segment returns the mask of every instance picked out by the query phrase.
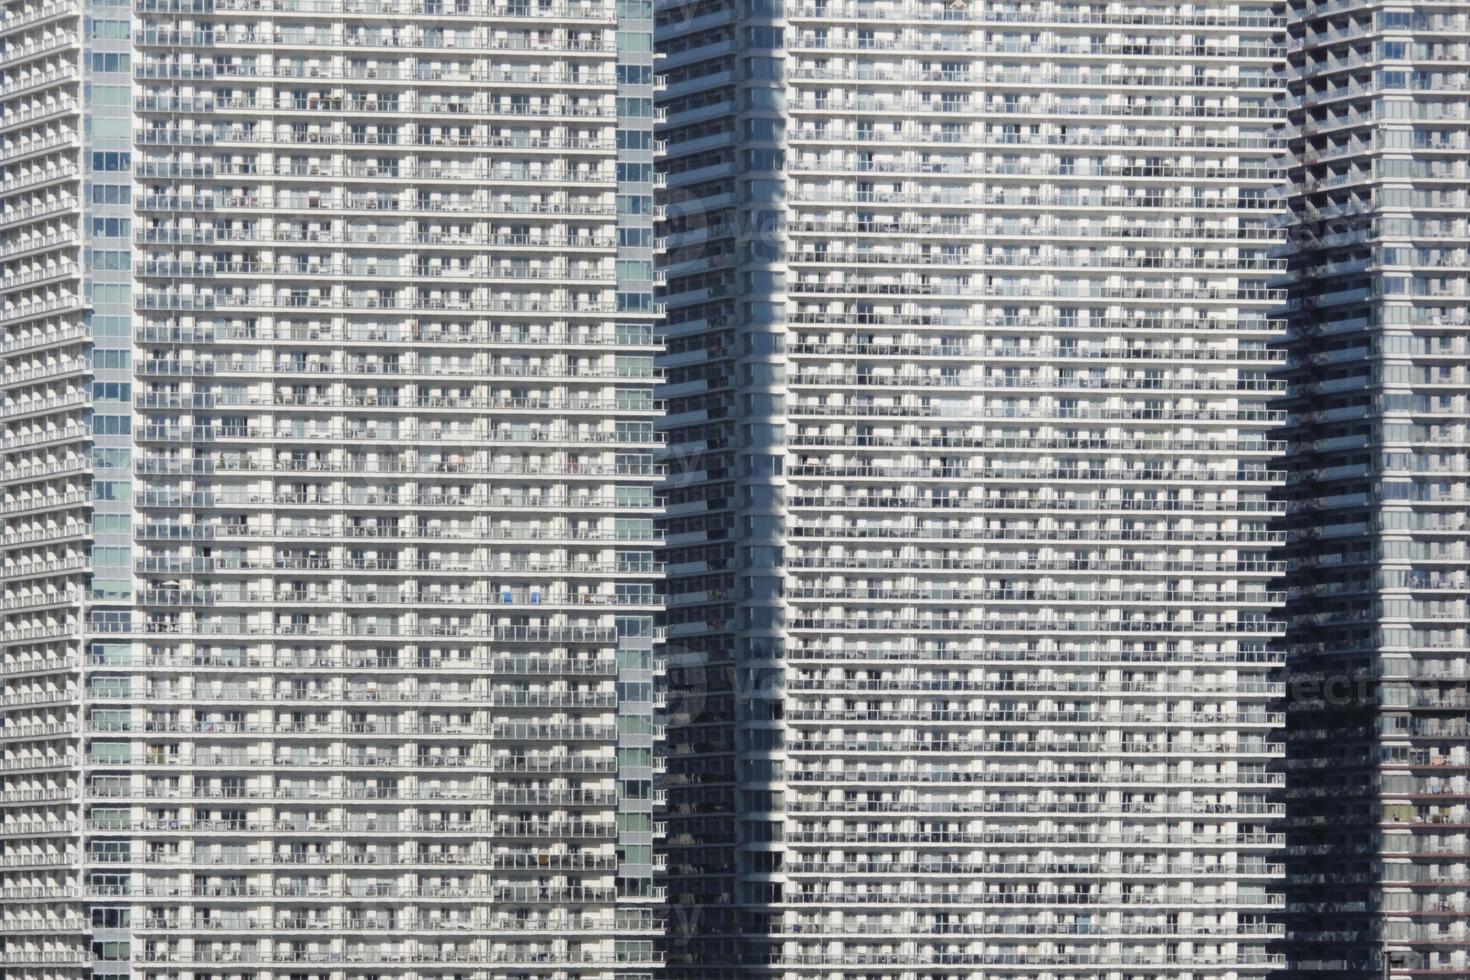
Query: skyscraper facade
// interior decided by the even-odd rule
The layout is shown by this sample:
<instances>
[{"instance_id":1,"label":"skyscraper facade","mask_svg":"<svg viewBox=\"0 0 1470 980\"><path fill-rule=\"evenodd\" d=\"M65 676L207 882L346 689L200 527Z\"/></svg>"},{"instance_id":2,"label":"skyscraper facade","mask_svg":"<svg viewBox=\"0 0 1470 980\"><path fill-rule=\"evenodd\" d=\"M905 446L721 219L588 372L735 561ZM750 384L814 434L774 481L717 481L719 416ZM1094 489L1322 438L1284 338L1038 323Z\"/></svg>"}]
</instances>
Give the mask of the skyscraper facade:
<instances>
[{"instance_id":1,"label":"skyscraper facade","mask_svg":"<svg viewBox=\"0 0 1470 980\"><path fill-rule=\"evenodd\" d=\"M1295 3L1290 8L1294 131L1292 184L1293 248L1289 378L1292 447L1289 772L1290 956L1293 974L1300 977L1470 976L1470 876L1466 870L1470 824L1470 666L1466 435L1470 304L1466 187L1470 172L1470 103L1467 99L1470 12L1463 3Z\"/></svg>"},{"instance_id":2,"label":"skyscraper facade","mask_svg":"<svg viewBox=\"0 0 1470 980\"><path fill-rule=\"evenodd\" d=\"M656 433L651 4L549 0L137 0L136 4L11 2L4 30L5 567L3 953L7 974L216 978L646 978L657 966L653 836Z\"/></svg>"},{"instance_id":3,"label":"skyscraper facade","mask_svg":"<svg viewBox=\"0 0 1470 980\"><path fill-rule=\"evenodd\" d=\"M1470 977L1466 481L1470 13L1463 3L811 0L470 0L467 0L8 0L0 27L0 312L3 334L4 632L0 687L0 972L24 978L642 980L661 970L657 799L668 786L671 976L707 978L1228 977ZM673 761L660 781L655 589L666 579ZM655 109L655 34L665 86Z\"/></svg>"},{"instance_id":4,"label":"skyscraper facade","mask_svg":"<svg viewBox=\"0 0 1470 980\"><path fill-rule=\"evenodd\" d=\"M92 438L92 380L116 384L127 356L116 349L127 339L110 337L93 350L87 306L97 287L85 260L89 228L82 218L85 194L116 192L113 182L85 180L91 160L84 120L85 68L82 55L86 25L79 3L7 3L0 26L0 100L4 110L0 145L0 317L3 321L3 510L4 532L3 667L0 673L3 762L0 769L0 969L17 976L67 977L85 968L88 956L85 913L81 905L81 666L84 650L82 623L92 564L93 514L107 524L115 508L93 502L93 454L116 444L117 435ZM128 126L112 134L103 123L91 139L104 170L127 152ZM127 545L127 518L113 539ZM112 419L129 410L114 401Z\"/></svg>"},{"instance_id":5,"label":"skyscraper facade","mask_svg":"<svg viewBox=\"0 0 1470 980\"><path fill-rule=\"evenodd\" d=\"M1258 977L1276 969L1282 870L1278 694L1278 514L1280 353L1279 189L1285 173L1285 9L1272 3L1184 4L699 0L659 5L666 212L670 719L669 828L672 975L804 977L1127 976L1186 970L1199 977Z\"/></svg>"}]
</instances>

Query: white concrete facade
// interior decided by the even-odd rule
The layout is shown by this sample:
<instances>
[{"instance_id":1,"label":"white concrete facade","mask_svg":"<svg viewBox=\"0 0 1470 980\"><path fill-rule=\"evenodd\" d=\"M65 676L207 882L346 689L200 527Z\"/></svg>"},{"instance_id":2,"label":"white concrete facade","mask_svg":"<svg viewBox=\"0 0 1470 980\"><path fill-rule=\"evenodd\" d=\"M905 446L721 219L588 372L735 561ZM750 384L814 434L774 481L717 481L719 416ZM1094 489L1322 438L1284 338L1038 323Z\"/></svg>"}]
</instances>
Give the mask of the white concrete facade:
<instances>
[{"instance_id":1,"label":"white concrete facade","mask_svg":"<svg viewBox=\"0 0 1470 980\"><path fill-rule=\"evenodd\" d=\"M108 975L162 978L644 978L656 969L659 892L654 883L655 667L655 353L660 347L653 290L652 8L642 1L491 3L485 0L140 0L129 6L7 3L6 64L6 281L5 966L17 976ZM115 176L122 200L79 194L83 170L88 191ZM88 130L81 132L79 72L89 80Z\"/></svg>"},{"instance_id":2,"label":"white concrete facade","mask_svg":"<svg viewBox=\"0 0 1470 980\"><path fill-rule=\"evenodd\" d=\"M705 451L696 423L725 378L740 414L733 471L732 509L730 579L709 593L671 588L670 609L728 603L730 615L670 619L675 686L729 657L731 698L670 715L673 745L723 745L728 765L672 770L671 894L689 907L738 909L671 954L681 975L706 976L738 958L746 975L803 978L1261 976L1273 972L1282 876L1274 639L1279 632L1274 487L1281 483L1272 341L1280 336L1278 188L1283 177L1285 10L1269 4L789 2L661 6L670 184L669 281L671 445ZM724 778L733 816L725 849L696 803ZM673 494L707 479L707 465L669 483ZM716 308L727 287L738 298L728 314Z\"/></svg>"}]
</instances>

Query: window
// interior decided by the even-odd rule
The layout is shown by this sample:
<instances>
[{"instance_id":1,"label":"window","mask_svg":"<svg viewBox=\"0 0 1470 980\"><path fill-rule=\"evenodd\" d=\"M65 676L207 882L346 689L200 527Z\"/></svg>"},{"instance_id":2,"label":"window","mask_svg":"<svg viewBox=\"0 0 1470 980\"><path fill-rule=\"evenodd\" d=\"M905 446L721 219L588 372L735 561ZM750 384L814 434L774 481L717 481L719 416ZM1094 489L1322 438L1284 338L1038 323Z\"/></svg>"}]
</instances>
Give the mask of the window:
<instances>
[{"instance_id":1,"label":"window","mask_svg":"<svg viewBox=\"0 0 1470 980\"><path fill-rule=\"evenodd\" d=\"M619 571L627 572L648 571L653 569L654 552L646 550L635 550L629 551L621 550L614 553Z\"/></svg>"},{"instance_id":2,"label":"window","mask_svg":"<svg viewBox=\"0 0 1470 980\"><path fill-rule=\"evenodd\" d=\"M616 343L626 345L650 345L654 343L654 335L651 325L636 323L618 323L616 327Z\"/></svg>"},{"instance_id":3,"label":"window","mask_svg":"<svg viewBox=\"0 0 1470 980\"><path fill-rule=\"evenodd\" d=\"M616 393L616 403L618 410L645 411L653 409L653 398L651 389L630 389L618 389Z\"/></svg>"},{"instance_id":4,"label":"window","mask_svg":"<svg viewBox=\"0 0 1470 980\"><path fill-rule=\"evenodd\" d=\"M653 376L654 360L652 356L618 355L615 360L615 372L617 377L630 378L644 378Z\"/></svg>"},{"instance_id":5,"label":"window","mask_svg":"<svg viewBox=\"0 0 1470 980\"><path fill-rule=\"evenodd\" d=\"M622 701L653 701L653 685L645 680L618 680L617 685L617 700Z\"/></svg>"},{"instance_id":6,"label":"window","mask_svg":"<svg viewBox=\"0 0 1470 980\"><path fill-rule=\"evenodd\" d=\"M620 507L651 507L653 503L652 487L636 487L616 486L614 492L616 505Z\"/></svg>"},{"instance_id":7,"label":"window","mask_svg":"<svg viewBox=\"0 0 1470 980\"><path fill-rule=\"evenodd\" d=\"M106 303L118 305L129 305L131 301L131 294L130 287L124 284L112 285L98 284L93 287L93 302L100 304Z\"/></svg>"},{"instance_id":8,"label":"window","mask_svg":"<svg viewBox=\"0 0 1470 980\"><path fill-rule=\"evenodd\" d=\"M129 926L131 909L126 907L93 907L91 911L91 923L94 928L125 928ZM118 826L125 824L126 811L92 810L93 823L96 824L98 815L104 813L112 813L121 814L124 819Z\"/></svg>"},{"instance_id":9,"label":"window","mask_svg":"<svg viewBox=\"0 0 1470 980\"><path fill-rule=\"evenodd\" d=\"M126 151L94 151L91 156L91 169L95 172L102 172L125 171L130 170L131 164L130 160L131 154Z\"/></svg>"},{"instance_id":10,"label":"window","mask_svg":"<svg viewBox=\"0 0 1470 980\"><path fill-rule=\"evenodd\" d=\"M625 195L621 194L616 197L617 207L617 213L621 215L651 215L653 211L653 199L651 195Z\"/></svg>"},{"instance_id":11,"label":"window","mask_svg":"<svg viewBox=\"0 0 1470 980\"><path fill-rule=\"evenodd\" d=\"M90 64L92 72L130 72L130 55L126 53L93 53L90 57Z\"/></svg>"},{"instance_id":12,"label":"window","mask_svg":"<svg viewBox=\"0 0 1470 980\"><path fill-rule=\"evenodd\" d=\"M616 36L617 42L617 50L622 53L651 53L653 49L653 36L651 32L618 31Z\"/></svg>"},{"instance_id":13,"label":"window","mask_svg":"<svg viewBox=\"0 0 1470 980\"><path fill-rule=\"evenodd\" d=\"M652 617L644 616L621 616L616 618L615 625L617 632L620 637L634 636L639 637L652 637L653 623Z\"/></svg>"},{"instance_id":14,"label":"window","mask_svg":"<svg viewBox=\"0 0 1470 980\"><path fill-rule=\"evenodd\" d=\"M652 832L652 818L650 814L644 813L620 813L616 814L617 829L621 832Z\"/></svg>"},{"instance_id":15,"label":"window","mask_svg":"<svg viewBox=\"0 0 1470 980\"><path fill-rule=\"evenodd\" d=\"M97 731L110 732L125 732L131 730L131 712L127 709L95 709L90 712L89 719L90 727Z\"/></svg>"},{"instance_id":16,"label":"window","mask_svg":"<svg viewBox=\"0 0 1470 980\"><path fill-rule=\"evenodd\" d=\"M746 151L746 171L780 171L784 169L784 153L778 150L770 149L755 149Z\"/></svg>"},{"instance_id":17,"label":"window","mask_svg":"<svg viewBox=\"0 0 1470 980\"><path fill-rule=\"evenodd\" d=\"M129 812L128 808L96 807L89 811L90 823L94 828L104 830L116 830L127 829L129 822ZM126 909L94 909L93 924L108 927L119 927L127 925ZM109 912L124 912L122 921L117 923L98 922L96 913Z\"/></svg>"},{"instance_id":18,"label":"window","mask_svg":"<svg viewBox=\"0 0 1470 980\"><path fill-rule=\"evenodd\" d=\"M618 650L616 657L618 669L643 670L650 670L652 665L651 650ZM652 734L651 721L645 718L623 715L618 718L618 731L623 734Z\"/></svg>"},{"instance_id":19,"label":"window","mask_svg":"<svg viewBox=\"0 0 1470 980\"><path fill-rule=\"evenodd\" d=\"M653 277L653 266L651 260L618 260L616 264L616 274L619 282L636 281L651 281Z\"/></svg>"},{"instance_id":20,"label":"window","mask_svg":"<svg viewBox=\"0 0 1470 980\"><path fill-rule=\"evenodd\" d=\"M653 102L652 98L637 97L617 98L617 114L621 117L630 117L634 118L651 117L653 113Z\"/></svg>"},{"instance_id":21,"label":"window","mask_svg":"<svg viewBox=\"0 0 1470 980\"><path fill-rule=\"evenodd\" d=\"M122 20L94 19L91 24L91 37L98 39L127 39L129 36L128 21Z\"/></svg>"},{"instance_id":22,"label":"window","mask_svg":"<svg viewBox=\"0 0 1470 980\"><path fill-rule=\"evenodd\" d=\"M651 540L653 536L653 522L651 518L616 518L615 523L615 537L619 540Z\"/></svg>"},{"instance_id":23,"label":"window","mask_svg":"<svg viewBox=\"0 0 1470 980\"><path fill-rule=\"evenodd\" d=\"M626 940L620 939L615 941L615 954L618 962L629 962L645 960L651 960L653 956L653 940Z\"/></svg>"},{"instance_id":24,"label":"window","mask_svg":"<svg viewBox=\"0 0 1470 980\"><path fill-rule=\"evenodd\" d=\"M130 468L130 450L125 448L94 447L92 451L92 458L94 469L119 469L126 470ZM120 529L117 533L125 533L129 530L125 527Z\"/></svg>"},{"instance_id":25,"label":"window","mask_svg":"<svg viewBox=\"0 0 1470 980\"><path fill-rule=\"evenodd\" d=\"M652 863L652 845L623 845L619 850L619 859L622 863L645 864Z\"/></svg>"},{"instance_id":26,"label":"window","mask_svg":"<svg viewBox=\"0 0 1470 980\"><path fill-rule=\"evenodd\" d=\"M92 353L92 362L95 367L101 369L126 369L130 367L130 352L125 350L102 350L94 349ZM99 319L124 319L124 323L126 318L94 318L94 324Z\"/></svg>"},{"instance_id":27,"label":"window","mask_svg":"<svg viewBox=\"0 0 1470 980\"><path fill-rule=\"evenodd\" d=\"M91 224L91 233L93 237L118 237L125 238L130 236L130 218L93 218Z\"/></svg>"},{"instance_id":28,"label":"window","mask_svg":"<svg viewBox=\"0 0 1470 980\"><path fill-rule=\"evenodd\" d=\"M130 268L129 253L124 251L100 250L91 250L91 269L98 271L126 271Z\"/></svg>"},{"instance_id":29,"label":"window","mask_svg":"<svg viewBox=\"0 0 1470 980\"><path fill-rule=\"evenodd\" d=\"M125 643L106 643L99 642L90 644L89 651L89 660L95 664L126 664L130 662L131 656L130 646Z\"/></svg>"},{"instance_id":30,"label":"window","mask_svg":"<svg viewBox=\"0 0 1470 980\"><path fill-rule=\"evenodd\" d=\"M125 535L131 533L131 518L126 515L103 515L99 514L94 517L93 523L94 531L99 534L121 534ZM112 645L93 644L94 653L101 646L116 646ZM124 645L118 649L126 651L128 647Z\"/></svg>"},{"instance_id":31,"label":"window","mask_svg":"<svg viewBox=\"0 0 1470 980\"><path fill-rule=\"evenodd\" d=\"M90 747L90 760L98 764L109 765L128 764L132 758L132 748L130 742L104 742L94 741Z\"/></svg>"},{"instance_id":32,"label":"window","mask_svg":"<svg viewBox=\"0 0 1470 980\"><path fill-rule=\"evenodd\" d=\"M131 185L93 184L91 191L92 204L118 204L125 205L131 202Z\"/></svg>"},{"instance_id":33,"label":"window","mask_svg":"<svg viewBox=\"0 0 1470 980\"><path fill-rule=\"evenodd\" d=\"M131 696L131 678L126 676L94 676L89 685L89 692L91 696L101 698L127 698Z\"/></svg>"},{"instance_id":34,"label":"window","mask_svg":"<svg viewBox=\"0 0 1470 980\"><path fill-rule=\"evenodd\" d=\"M123 415L97 415L92 418L91 432L98 435L125 435L131 433L131 417Z\"/></svg>"},{"instance_id":35,"label":"window","mask_svg":"<svg viewBox=\"0 0 1470 980\"><path fill-rule=\"evenodd\" d=\"M652 765L652 749L645 747L624 747L617 750L619 766L641 766L646 767Z\"/></svg>"},{"instance_id":36,"label":"window","mask_svg":"<svg viewBox=\"0 0 1470 980\"><path fill-rule=\"evenodd\" d=\"M784 47L783 29L776 27L755 26L746 28L747 47L778 50ZM871 39L872 31L860 31L859 36L867 35Z\"/></svg>"},{"instance_id":37,"label":"window","mask_svg":"<svg viewBox=\"0 0 1470 980\"><path fill-rule=\"evenodd\" d=\"M93 959L100 961L124 961L130 959L130 943L123 941L115 942L95 942L91 944Z\"/></svg>"},{"instance_id":38,"label":"window","mask_svg":"<svg viewBox=\"0 0 1470 980\"><path fill-rule=\"evenodd\" d=\"M749 140L777 142L784 137L784 123L777 119L771 118L755 118L746 120L746 135ZM866 125L871 129L871 124L859 123L859 129ZM860 132L859 139L863 138Z\"/></svg>"},{"instance_id":39,"label":"window","mask_svg":"<svg viewBox=\"0 0 1470 980\"><path fill-rule=\"evenodd\" d=\"M130 120L126 118L103 118L89 117L92 134L97 138L127 140L130 135Z\"/></svg>"},{"instance_id":40,"label":"window","mask_svg":"<svg viewBox=\"0 0 1470 980\"><path fill-rule=\"evenodd\" d=\"M652 147L652 134L645 130L619 130L617 136L617 149L648 149Z\"/></svg>"},{"instance_id":41,"label":"window","mask_svg":"<svg viewBox=\"0 0 1470 980\"><path fill-rule=\"evenodd\" d=\"M97 566L125 566L129 564L130 558L130 549L123 547L94 547L92 554L93 564Z\"/></svg>"}]
</instances>

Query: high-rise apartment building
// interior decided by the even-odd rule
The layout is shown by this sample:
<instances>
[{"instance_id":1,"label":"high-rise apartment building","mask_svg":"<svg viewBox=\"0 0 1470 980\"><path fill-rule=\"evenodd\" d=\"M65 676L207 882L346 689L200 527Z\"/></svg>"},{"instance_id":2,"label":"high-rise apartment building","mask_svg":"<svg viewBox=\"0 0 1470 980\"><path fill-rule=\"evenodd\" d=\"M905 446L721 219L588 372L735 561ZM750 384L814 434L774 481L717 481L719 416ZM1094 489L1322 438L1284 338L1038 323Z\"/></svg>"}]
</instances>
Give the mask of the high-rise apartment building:
<instances>
[{"instance_id":1,"label":"high-rise apartment building","mask_svg":"<svg viewBox=\"0 0 1470 980\"><path fill-rule=\"evenodd\" d=\"M1289 656L1293 708L1289 725L1289 952L1293 976L1359 980L1380 977L1470 977L1470 602L1467 424L1470 414L1470 225L1470 10L1465 3L1292 3L1290 14L1294 155L1291 190L1294 225L1289 360L1293 487Z\"/></svg>"},{"instance_id":2,"label":"high-rise apartment building","mask_svg":"<svg viewBox=\"0 0 1470 980\"><path fill-rule=\"evenodd\" d=\"M1251 979L1288 965L1297 978L1470 977L1467 422L1470 11L1461 3L876 0L659 0L591 0L7 0L0 32L0 314L3 336L4 630L0 694L0 972L25 979L632 980L658 972L656 584L667 573L674 757L669 774L671 976L934 980L975 976ZM666 158L654 175L654 31L663 53ZM1279 260L1281 190L1291 197L1290 264ZM656 432L659 353L670 415ZM653 290L667 275L668 347ZM1276 713L1283 656L1291 711ZM655 219L670 249L654 273Z\"/></svg>"},{"instance_id":3,"label":"high-rise apartment building","mask_svg":"<svg viewBox=\"0 0 1470 980\"><path fill-rule=\"evenodd\" d=\"M91 576L91 361L111 355L90 351L81 202L85 193L82 47L84 24L79 3L6 3L0 29L0 318L3 322L3 442L0 446L0 476L3 481L3 662L0 684L0 970L11 976L73 977L86 963L85 921L79 898L81 749L79 744L83 598Z\"/></svg>"},{"instance_id":4,"label":"high-rise apartment building","mask_svg":"<svg viewBox=\"0 0 1470 980\"><path fill-rule=\"evenodd\" d=\"M8 976L335 980L378 978L643 978L655 971L654 741L655 481L652 8L642 0L165 0L7 2L3 32L5 622L0 965Z\"/></svg>"},{"instance_id":5,"label":"high-rise apartment building","mask_svg":"<svg viewBox=\"0 0 1470 980\"><path fill-rule=\"evenodd\" d=\"M1275 969L1282 872L1277 731L1278 530L1277 368L1280 186L1284 176L1286 10L1281 4L948 0L690 0L657 7L667 148L668 492L671 975L860 978L1262 976Z\"/></svg>"}]
</instances>

